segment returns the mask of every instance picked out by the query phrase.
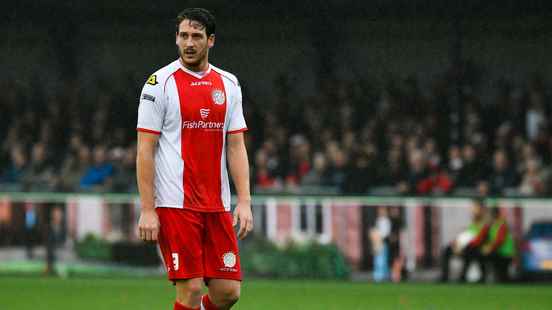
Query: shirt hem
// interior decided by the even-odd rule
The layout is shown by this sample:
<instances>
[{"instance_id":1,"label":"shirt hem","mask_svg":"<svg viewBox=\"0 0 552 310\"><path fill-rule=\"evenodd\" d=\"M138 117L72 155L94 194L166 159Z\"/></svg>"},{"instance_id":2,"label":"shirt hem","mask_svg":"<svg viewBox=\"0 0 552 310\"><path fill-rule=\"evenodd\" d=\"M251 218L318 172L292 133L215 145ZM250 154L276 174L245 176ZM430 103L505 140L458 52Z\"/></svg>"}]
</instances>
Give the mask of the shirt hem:
<instances>
[{"instance_id":1,"label":"shirt hem","mask_svg":"<svg viewBox=\"0 0 552 310\"><path fill-rule=\"evenodd\" d=\"M227 131L227 134L234 134L244 132L248 130L248 128L243 128L239 129L230 131Z\"/></svg>"},{"instance_id":2,"label":"shirt hem","mask_svg":"<svg viewBox=\"0 0 552 310\"><path fill-rule=\"evenodd\" d=\"M162 133L159 131L153 130L145 128L137 127L139 128L136 128L137 131L149 133L160 135Z\"/></svg>"},{"instance_id":3,"label":"shirt hem","mask_svg":"<svg viewBox=\"0 0 552 310\"><path fill-rule=\"evenodd\" d=\"M231 210L227 210L223 207L224 208L216 208L216 209L201 207L194 207L178 205L168 205L165 204L161 205L156 205L156 208L172 208L190 210L200 212L211 213L228 212Z\"/></svg>"}]
</instances>

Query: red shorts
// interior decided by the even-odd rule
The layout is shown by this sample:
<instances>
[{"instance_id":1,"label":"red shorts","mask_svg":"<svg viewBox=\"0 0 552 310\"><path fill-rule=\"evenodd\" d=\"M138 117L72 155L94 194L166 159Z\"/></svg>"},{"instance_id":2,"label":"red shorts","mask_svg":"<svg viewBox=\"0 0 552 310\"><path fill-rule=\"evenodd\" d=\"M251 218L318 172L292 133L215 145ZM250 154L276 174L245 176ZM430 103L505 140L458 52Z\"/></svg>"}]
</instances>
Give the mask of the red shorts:
<instances>
[{"instance_id":1,"label":"red shorts","mask_svg":"<svg viewBox=\"0 0 552 310\"><path fill-rule=\"evenodd\" d=\"M199 278L210 279L229 279L241 281L240 261L236 234L232 225L232 216L230 212L200 212L186 209L168 208L157 207L156 211L160 221L160 230L158 238L158 243L163 256L169 280L173 281L181 279Z\"/></svg>"}]
</instances>

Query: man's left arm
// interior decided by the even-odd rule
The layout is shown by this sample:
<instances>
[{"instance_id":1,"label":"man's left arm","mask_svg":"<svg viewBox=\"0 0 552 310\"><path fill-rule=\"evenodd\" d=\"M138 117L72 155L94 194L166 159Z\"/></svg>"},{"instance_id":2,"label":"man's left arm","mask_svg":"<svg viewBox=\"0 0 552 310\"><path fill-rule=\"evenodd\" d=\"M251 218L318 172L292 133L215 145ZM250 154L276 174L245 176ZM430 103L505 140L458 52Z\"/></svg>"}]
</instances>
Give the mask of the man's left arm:
<instances>
[{"instance_id":1,"label":"man's left arm","mask_svg":"<svg viewBox=\"0 0 552 310\"><path fill-rule=\"evenodd\" d=\"M251 201L249 177L249 166L247 153L245 145L243 132L236 132L238 133L227 134L227 158L231 176L237 192L237 205L234 211L233 218L233 223L234 227L239 221L240 226L238 232L238 236L241 240L245 238L249 232L253 230L253 220L251 208Z\"/></svg>"}]
</instances>

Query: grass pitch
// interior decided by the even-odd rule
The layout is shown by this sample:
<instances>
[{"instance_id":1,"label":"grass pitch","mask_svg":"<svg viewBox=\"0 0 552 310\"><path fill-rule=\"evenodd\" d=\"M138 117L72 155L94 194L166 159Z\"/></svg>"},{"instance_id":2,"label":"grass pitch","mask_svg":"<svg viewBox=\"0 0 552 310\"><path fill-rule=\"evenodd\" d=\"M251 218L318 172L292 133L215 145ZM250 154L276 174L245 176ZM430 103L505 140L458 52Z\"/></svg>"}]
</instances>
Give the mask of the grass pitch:
<instances>
[{"instance_id":1,"label":"grass pitch","mask_svg":"<svg viewBox=\"0 0 552 310\"><path fill-rule=\"evenodd\" d=\"M317 309L428 309L486 309L552 309L552 285L524 285L490 286L476 285L376 284L322 281L249 280L243 283L242 297L234 309L255 309L264 310L297 309L302 310ZM0 310L148 310L172 309L174 290L171 284L165 280L157 278L131 279L71 278L67 279L26 277L0 277Z\"/></svg>"}]
</instances>

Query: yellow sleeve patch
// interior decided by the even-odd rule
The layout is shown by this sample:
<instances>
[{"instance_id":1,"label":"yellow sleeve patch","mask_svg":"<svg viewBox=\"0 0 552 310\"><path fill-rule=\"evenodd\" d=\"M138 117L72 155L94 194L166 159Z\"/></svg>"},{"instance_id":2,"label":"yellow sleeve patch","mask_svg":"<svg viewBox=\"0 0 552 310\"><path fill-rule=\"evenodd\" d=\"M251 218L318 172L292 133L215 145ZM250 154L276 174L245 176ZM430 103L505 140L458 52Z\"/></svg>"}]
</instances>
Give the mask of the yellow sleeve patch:
<instances>
[{"instance_id":1,"label":"yellow sleeve patch","mask_svg":"<svg viewBox=\"0 0 552 310\"><path fill-rule=\"evenodd\" d=\"M151 75L148 79L146 83L147 84L152 85L156 85L158 84L156 75Z\"/></svg>"}]
</instances>

